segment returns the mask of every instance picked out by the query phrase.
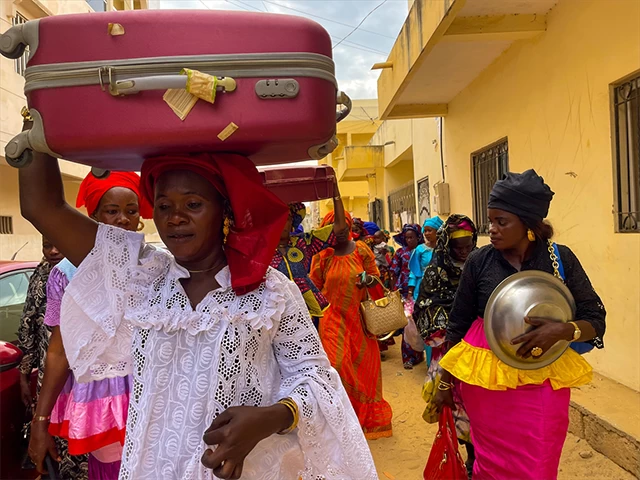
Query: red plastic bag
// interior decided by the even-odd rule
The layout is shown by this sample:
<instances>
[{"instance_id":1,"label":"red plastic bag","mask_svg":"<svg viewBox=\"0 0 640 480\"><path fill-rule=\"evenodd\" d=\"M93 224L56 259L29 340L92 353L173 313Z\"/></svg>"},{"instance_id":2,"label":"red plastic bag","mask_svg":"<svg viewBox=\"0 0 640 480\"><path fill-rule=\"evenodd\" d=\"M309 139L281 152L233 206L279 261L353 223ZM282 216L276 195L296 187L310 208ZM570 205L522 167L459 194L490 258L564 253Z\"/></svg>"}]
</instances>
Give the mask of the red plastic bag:
<instances>
[{"instance_id":1,"label":"red plastic bag","mask_svg":"<svg viewBox=\"0 0 640 480\"><path fill-rule=\"evenodd\" d=\"M465 465L459 453L455 426L451 409L448 407L444 406L440 414L439 421L439 429L428 459L423 475L423 480L467 480L468 477Z\"/></svg>"}]
</instances>

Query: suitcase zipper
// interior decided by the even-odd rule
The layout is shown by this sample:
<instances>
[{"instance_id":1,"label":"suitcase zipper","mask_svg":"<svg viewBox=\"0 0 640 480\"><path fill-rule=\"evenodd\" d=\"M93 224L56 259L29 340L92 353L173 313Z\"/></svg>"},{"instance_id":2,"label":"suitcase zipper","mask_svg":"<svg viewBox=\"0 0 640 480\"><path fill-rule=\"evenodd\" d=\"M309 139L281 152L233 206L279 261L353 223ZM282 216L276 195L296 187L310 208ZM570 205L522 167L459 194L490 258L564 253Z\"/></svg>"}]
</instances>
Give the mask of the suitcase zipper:
<instances>
[{"instance_id":1,"label":"suitcase zipper","mask_svg":"<svg viewBox=\"0 0 640 480\"><path fill-rule=\"evenodd\" d=\"M331 58L320 54L304 53L275 53L273 54L252 54L140 58L136 59L105 61L79 62L41 65L26 68L25 75L25 93L40 89L77 86L98 85L124 78L133 78L154 75L178 75L183 68L190 68L209 74L219 76L229 76L237 78L298 76L324 79L337 85L335 78L335 66Z\"/></svg>"}]
</instances>

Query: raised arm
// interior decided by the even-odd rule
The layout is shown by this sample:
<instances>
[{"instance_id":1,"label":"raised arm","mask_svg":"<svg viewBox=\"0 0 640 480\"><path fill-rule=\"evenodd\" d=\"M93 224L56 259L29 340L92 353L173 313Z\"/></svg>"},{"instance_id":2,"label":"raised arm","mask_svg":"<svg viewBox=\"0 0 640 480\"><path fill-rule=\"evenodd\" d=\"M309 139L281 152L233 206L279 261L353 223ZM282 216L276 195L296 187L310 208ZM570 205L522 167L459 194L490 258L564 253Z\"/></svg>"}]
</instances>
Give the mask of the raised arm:
<instances>
[{"instance_id":1,"label":"raised arm","mask_svg":"<svg viewBox=\"0 0 640 480\"><path fill-rule=\"evenodd\" d=\"M35 228L54 244L74 265L78 266L93 248L97 230L97 222L85 216L67 204L65 200L62 179L57 159L45 154L33 152L33 161L28 165L19 169L20 204L23 217L33 224ZM25 122L25 129L31 126Z\"/></svg>"},{"instance_id":2,"label":"raised arm","mask_svg":"<svg viewBox=\"0 0 640 480\"><path fill-rule=\"evenodd\" d=\"M338 184L337 177L334 181L334 196L333 200L334 214L334 222L333 231L337 234L343 231L347 228L344 206L341 197Z\"/></svg>"}]
</instances>

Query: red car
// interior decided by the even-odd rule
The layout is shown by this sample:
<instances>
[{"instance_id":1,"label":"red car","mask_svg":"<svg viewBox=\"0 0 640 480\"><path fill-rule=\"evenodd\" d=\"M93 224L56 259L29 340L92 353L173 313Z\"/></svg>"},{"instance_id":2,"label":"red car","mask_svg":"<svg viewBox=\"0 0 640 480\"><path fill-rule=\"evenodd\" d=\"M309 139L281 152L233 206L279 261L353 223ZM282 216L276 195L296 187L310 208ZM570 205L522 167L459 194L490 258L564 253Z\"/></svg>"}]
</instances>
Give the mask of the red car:
<instances>
[{"instance_id":1,"label":"red car","mask_svg":"<svg viewBox=\"0 0 640 480\"><path fill-rule=\"evenodd\" d=\"M28 289L29 279L39 262L0 261L0 453L2 460L0 464L0 479L19 479L32 478L36 475L35 470L21 470L21 456L24 452L20 450L21 431L25 416L25 408L21 400L20 389L20 374L17 368L23 355L22 351L17 347L17 334ZM35 395L36 369L32 373L32 390Z\"/></svg>"}]
</instances>

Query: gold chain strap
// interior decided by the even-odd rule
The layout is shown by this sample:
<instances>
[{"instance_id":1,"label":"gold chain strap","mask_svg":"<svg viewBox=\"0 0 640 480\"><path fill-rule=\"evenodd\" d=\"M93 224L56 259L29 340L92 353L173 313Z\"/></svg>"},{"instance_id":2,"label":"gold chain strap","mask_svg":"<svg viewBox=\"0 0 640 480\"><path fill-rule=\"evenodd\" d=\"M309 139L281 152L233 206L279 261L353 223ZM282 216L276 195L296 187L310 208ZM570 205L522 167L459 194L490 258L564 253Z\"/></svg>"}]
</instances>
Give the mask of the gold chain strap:
<instances>
[{"instance_id":1,"label":"gold chain strap","mask_svg":"<svg viewBox=\"0 0 640 480\"><path fill-rule=\"evenodd\" d=\"M553 242L550 240L548 240L548 249L550 256L550 257L554 271L554 276L564 282L560 274L559 269L559 265L558 258L555 253L555 250L553 246Z\"/></svg>"}]
</instances>

